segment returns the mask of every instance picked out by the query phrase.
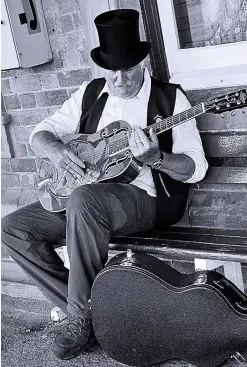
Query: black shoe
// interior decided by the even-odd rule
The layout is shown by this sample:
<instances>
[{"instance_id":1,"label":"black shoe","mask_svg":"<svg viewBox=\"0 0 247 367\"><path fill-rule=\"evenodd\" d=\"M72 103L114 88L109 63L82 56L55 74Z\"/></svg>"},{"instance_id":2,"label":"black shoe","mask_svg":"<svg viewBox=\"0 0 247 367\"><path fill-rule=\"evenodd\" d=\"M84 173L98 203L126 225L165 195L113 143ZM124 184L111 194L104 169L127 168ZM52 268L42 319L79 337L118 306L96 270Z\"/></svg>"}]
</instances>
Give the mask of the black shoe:
<instances>
[{"instance_id":1,"label":"black shoe","mask_svg":"<svg viewBox=\"0 0 247 367\"><path fill-rule=\"evenodd\" d=\"M76 317L78 316L69 315L66 324L61 327L61 331L56 334L54 342L52 346L52 350L55 355L60 359L67 360L77 357L81 353L89 348L95 341L92 325L91 319Z\"/></svg>"}]
</instances>

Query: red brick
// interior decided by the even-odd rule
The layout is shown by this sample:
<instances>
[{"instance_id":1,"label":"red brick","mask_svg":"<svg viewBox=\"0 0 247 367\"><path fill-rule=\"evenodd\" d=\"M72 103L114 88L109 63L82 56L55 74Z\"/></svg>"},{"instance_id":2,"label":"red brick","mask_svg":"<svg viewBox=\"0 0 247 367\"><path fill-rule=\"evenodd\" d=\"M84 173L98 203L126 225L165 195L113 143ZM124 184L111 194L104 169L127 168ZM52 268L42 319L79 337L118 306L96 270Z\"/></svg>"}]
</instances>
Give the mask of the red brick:
<instances>
[{"instance_id":1,"label":"red brick","mask_svg":"<svg viewBox=\"0 0 247 367\"><path fill-rule=\"evenodd\" d=\"M83 29L83 19L82 21L81 13L79 12L74 14L73 15L73 20L75 29Z\"/></svg>"},{"instance_id":2,"label":"red brick","mask_svg":"<svg viewBox=\"0 0 247 367\"><path fill-rule=\"evenodd\" d=\"M20 182L19 178L17 174L11 174L13 175L7 174L2 174L1 177L1 183L2 187L18 187L20 186Z\"/></svg>"},{"instance_id":3,"label":"red brick","mask_svg":"<svg viewBox=\"0 0 247 367\"><path fill-rule=\"evenodd\" d=\"M10 86L9 81L9 79L2 79L1 83L2 93L3 95L10 94L11 94Z\"/></svg>"},{"instance_id":4,"label":"red brick","mask_svg":"<svg viewBox=\"0 0 247 367\"><path fill-rule=\"evenodd\" d=\"M62 16L58 17L57 16L55 20L56 22L56 29L58 34L62 34L73 31L74 29L73 21L72 19L72 15L70 14L69 14Z\"/></svg>"},{"instance_id":5,"label":"red brick","mask_svg":"<svg viewBox=\"0 0 247 367\"><path fill-rule=\"evenodd\" d=\"M13 158L15 159L11 159L10 164L13 171L14 172L36 172L37 170L36 164L34 158L29 158L17 159Z\"/></svg>"},{"instance_id":6,"label":"red brick","mask_svg":"<svg viewBox=\"0 0 247 367\"><path fill-rule=\"evenodd\" d=\"M14 131L15 131L16 140L18 143L22 143L22 144L27 142L28 144L29 138L29 137L34 128L34 126L30 127L15 127Z\"/></svg>"},{"instance_id":7,"label":"red brick","mask_svg":"<svg viewBox=\"0 0 247 367\"><path fill-rule=\"evenodd\" d=\"M80 86L84 81L91 80L92 77L90 68L84 68L86 69L75 70L64 72L59 72L58 75L59 82L61 87L65 87Z\"/></svg>"},{"instance_id":8,"label":"red brick","mask_svg":"<svg viewBox=\"0 0 247 367\"><path fill-rule=\"evenodd\" d=\"M49 17L45 18L46 25L48 34L52 34L52 33L56 32L55 21L56 20L52 17Z\"/></svg>"},{"instance_id":9,"label":"red brick","mask_svg":"<svg viewBox=\"0 0 247 367\"><path fill-rule=\"evenodd\" d=\"M28 153L27 151L26 144L23 144L17 143L15 147L16 153L16 158L19 158L28 157Z\"/></svg>"},{"instance_id":10,"label":"red brick","mask_svg":"<svg viewBox=\"0 0 247 367\"><path fill-rule=\"evenodd\" d=\"M27 93L23 94L20 94L21 106L23 109L27 108L31 108L36 107L36 102L35 97L33 93Z\"/></svg>"},{"instance_id":11,"label":"red brick","mask_svg":"<svg viewBox=\"0 0 247 367\"><path fill-rule=\"evenodd\" d=\"M2 190L1 201L2 204L5 205L18 205L19 200L22 189L21 188L13 189L14 188L10 189L7 188Z\"/></svg>"},{"instance_id":12,"label":"red brick","mask_svg":"<svg viewBox=\"0 0 247 367\"><path fill-rule=\"evenodd\" d=\"M20 93L34 91L40 90L41 88L40 78L39 75L29 74L31 75L26 75L20 76L13 78L10 79L10 86L12 93Z\"/></svg>"},{"instance_id":13,"label":"red brick","mask_svg":"<svg viewBox=\"0 0 247 367\"><path fill-rule=\"evenodd\" d=\"M32 109L28 110L25 110L19 111L19 119L20 125L36 125L39 121L40 123L39 115L39 111L38 113L37 109Z\"/></svg>"},{"instance_id":14,"label":"red brick","mask_svg":"<svg viewBox=\"0 0 247 367\"><path fill-rule=\"evenodd\" d=\"M55 73L45 73L41 74L41 80L42 88L45 89L50 89L59 88L59 84L57 74Z\"/></svg>"},{"instance_id":15,"label":"red brick","mask_svg":"<svg viewBox=\"0 0 247 367\"><path fill-rule=\"evenodd\" d=\"M40 92L36 94L37 105L40 107L51 106L60 105L64 103L68 98L67 91L64 89L59 89L61 90L56 90L46 91Z\"/></svg>"},{"instance_id":16,"label":"red brick","mask_svg":"<svg viewBox=\"0 0 247 367\"><path fill-rule=\"evenodd\" d=\"M1 172L3 173L7 173L12 172L10 165L10 159L6 159L2 158L1 161Z\"/></svg>"},{"instance_id":17,"label":"red brick","mask_svg":"<svg viewBox=\"0 0 247 367\"><path fill-rule=\"evenodd\" d=\"M37 176L37 174L25 174L27 175L22 174L20 175L21 187L26 188L36 188Z\"/></svg>"},{"instance_id":18,"label":"red brick","mask_svg":"<svg viewBox=\"0 0 247 367\"><path fill-rule=\"evenodd\" d=\"M19 95L6 95L5 97L4 95L4 100L6 108L6 110L13 110L20 109L21 107L20 100L18 96Z\"/></svg>"}]
</instances>

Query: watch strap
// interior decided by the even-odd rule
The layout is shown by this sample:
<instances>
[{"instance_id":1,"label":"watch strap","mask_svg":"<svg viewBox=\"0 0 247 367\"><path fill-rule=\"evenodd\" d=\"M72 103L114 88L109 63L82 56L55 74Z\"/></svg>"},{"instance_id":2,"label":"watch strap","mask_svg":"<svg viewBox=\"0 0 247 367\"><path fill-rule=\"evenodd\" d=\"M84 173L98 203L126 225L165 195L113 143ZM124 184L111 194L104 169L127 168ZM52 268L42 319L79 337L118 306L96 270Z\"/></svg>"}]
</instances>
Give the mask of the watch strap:
<instances>
[{"instance_id":1,"label":"watch strap","mask_svg":"<svg viewBox=\"0 0 247 367\"><path fill-rule=\"evenodd\" d=\"M155 169L160 169L162 167L163 163L163 157L164 159L163 154L161 151L161 158L152 164L152 167Z\"/></svg>"}]
</instances>

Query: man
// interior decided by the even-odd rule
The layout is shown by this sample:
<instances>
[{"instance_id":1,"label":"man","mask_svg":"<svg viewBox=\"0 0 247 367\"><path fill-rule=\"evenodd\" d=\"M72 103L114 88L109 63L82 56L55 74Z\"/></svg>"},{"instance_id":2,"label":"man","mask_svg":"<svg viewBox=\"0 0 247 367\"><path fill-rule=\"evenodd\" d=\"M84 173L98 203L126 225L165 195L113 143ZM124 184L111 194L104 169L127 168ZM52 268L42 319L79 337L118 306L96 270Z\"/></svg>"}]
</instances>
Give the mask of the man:
<instances>
[{"instance_id":1,"label":"man","mask_svg":"<svg viewBox=\"0 0 247 367\"><path fill-rule=\"evenodd\" d=\"M93 333L90 315L90 291L96 275L103 267L107 261L110 236L137 232L151 229L157 225L167 226L177 222L183 215L188 192L188 183L202 180L208 167L194 119L156 137L154 131L150 130L150 141L141 129L152 124L162 116L167 117L191 107L185 96L178 86L153 79L143 67L142 62L151 49L149 43L140 41L138 24L140 15L134 10L118 10L104 13L98 16L95 20L101 46L91 51L92 60L105 70L105 78L96 79L89 83L83 83L79 90L51 117L39 123L30 136L30 142L35 153L42 157L47 156L54 165L71 179L82 178L85 173L85 164L71 150L60 141L62 137L76 132L93 133L115 120L126 120L133 129L129 139L129 143L132 153L143 165L139 175L131 184L111 183L95 183L78 187L70 195L66 208L66 214L48 212L37 202L11 214L3 219L2 230L2 241L7 247L12 257L35 282L48 299L68 314L68 321L56 336L52 348L56 356L62 359L73 358L86 349L93 341ZM66 237L71 270L66 269L54 250L54 246ZM92 177L95 181L99 172L91 170Z\"/></svg>"}]
</instances>

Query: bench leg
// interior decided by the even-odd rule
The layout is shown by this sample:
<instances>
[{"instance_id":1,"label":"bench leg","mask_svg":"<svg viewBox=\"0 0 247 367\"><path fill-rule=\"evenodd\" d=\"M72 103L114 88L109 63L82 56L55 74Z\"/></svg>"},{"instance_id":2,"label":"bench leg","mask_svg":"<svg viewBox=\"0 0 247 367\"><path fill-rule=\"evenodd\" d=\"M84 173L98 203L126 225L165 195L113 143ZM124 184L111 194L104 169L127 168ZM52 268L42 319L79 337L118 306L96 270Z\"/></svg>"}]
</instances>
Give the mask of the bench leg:
<instances>
[{"instance_id":1,"label":"bench leg","mask_svg":"<svg viewBox=\"0 0 247 367\"><path fill-rule=\"evenodd\" d=\"M194 261L195 266L195 270L213 270L220 266L223 266L224 270L225 277L228 279L237 286L240 290L244 292L244 287L242 274L241 263L235 262L222 261L206 259L201 259L195 258Z\"/></svg>"},{"instance_id":2,"label":"bench leg","mask_svg":"<svg viewBox=\"0 0 247 367\"><path fill-rule=\"evenodd\" d=\"M226 278L230 280L232 282L243 292L244 292L244 287L242 274L241 263L235 262L226 262L224 266L224 271Z\"/></svg>"}]
</instances>

